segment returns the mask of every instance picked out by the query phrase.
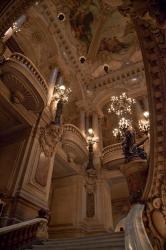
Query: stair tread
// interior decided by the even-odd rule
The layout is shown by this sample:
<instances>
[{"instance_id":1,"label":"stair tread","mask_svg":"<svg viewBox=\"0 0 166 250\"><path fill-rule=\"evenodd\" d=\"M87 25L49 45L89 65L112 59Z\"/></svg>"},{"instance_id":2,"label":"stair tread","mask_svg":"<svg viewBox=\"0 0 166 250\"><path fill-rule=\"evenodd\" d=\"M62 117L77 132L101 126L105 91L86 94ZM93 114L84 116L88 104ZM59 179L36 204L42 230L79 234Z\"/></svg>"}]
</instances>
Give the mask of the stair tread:
<instances>
[{"instance_id":1,"label":"stair tread","mask_svg":"<svg viewBox=\"0 0 166 250\"><path fill-rule=\"evenodd\" d=\"M85 241L89 240L104 239L108 238L115 239L124 238L124 232L123 234L121 233L117 234L117 233L115 234L108 234L93 236L82 237L76 238L70 238L54 239L50 239L48 240L49 242L54 241L52 242L63 241L67 242L74 241Z\"/></svg>"},{"instance_id":2,"label":"stair tread","mask_svg":"<svg viewBox=\"0 0 166 250\"><path fill-rule=\"evenodd\" d=\"M69 244L90 244L94 242L94 240L80 241L79 240L75 241L74 240L72 241L67 241L69 242L63 241L50 241L43 243L47 245L54 244L58 244L56 245L62 244L66 244L64 245ZM98 241L98 243L103 242L124 242L124 238L117 239L113 239L107 238L109 239L97 239L95 240L96 244Z\"/></svg>"},{"instance_id":3,"label":"stair tread","mask_svg":"<svg viewBox=\"0 0 166 250\"><path fill-rule=\"evenodd\" d=\"M49 239L48 241L44 241L42 245L33 245L32 248L34 250L84 250L125 250L124 232L119 232L121 233L110 233L101 235L89 236L77 238L54 239Z\"/></svg>"}]
</instances>

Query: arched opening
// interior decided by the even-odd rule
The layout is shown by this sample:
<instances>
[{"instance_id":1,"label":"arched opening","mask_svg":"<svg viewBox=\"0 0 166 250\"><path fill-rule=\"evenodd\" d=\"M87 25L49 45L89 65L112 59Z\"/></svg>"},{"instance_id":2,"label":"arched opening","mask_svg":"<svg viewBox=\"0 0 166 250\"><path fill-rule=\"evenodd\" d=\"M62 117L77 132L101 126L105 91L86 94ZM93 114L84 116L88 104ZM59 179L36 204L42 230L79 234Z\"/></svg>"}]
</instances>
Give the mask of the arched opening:
<instances>
[{"instance_id":1,"label":"arched opening","mask_svg":"<svg viewBox=\"0 0 166 250\"><path fill-rule=\"evenodd\" d=\"M34 49L38 63L39 70L43 72L47 79L54 66L59 66L61 73L64 77L66 85L72 87L72 95L68 104L64 108L63 118L64 126L64 137L60 146L46 168L43 163L42 168L37 168L38 162L37 158L33 157L35 164L30 165L24 183L20 182L18 192L25 200L27 205L31 201L30 208L25 216L27 218L41 206L48 208L48 202L52 173L53 171L53 191L52 200L56 207L50 224L57 235L65 234L82 235L93 231L96 233L113 230L113 219L107 214L112 213L112 207L109 188L116 191L116 180L102 181L107 175L106 171L117 164L121 164L122 155L110 160L112 165L102 161L107 158L108 152L102 152L103 145L106 147L115 143L115 139L112 135L112 131L117 122L113 116L109 117L107 113L108 100L114 92L120 94L119 90L125 89L136 99L138 111L134 118L136 130L143 111L147 111L147 95L149 103L151 133L150 138L151 148L148 175L144 191L139 198L146 204L145 217L149 222L148 228L156 238L152 242L163 246L164 228L159 226L156 218L163 217L165 206L164 196L165 192L165 120L164 116L165 110L165 53L165 31L163 11L159 8L162 1L154 7L160 15L161 21L156 14L153 4L150 9L146 1L137 6L136 1L130 5L112 2L113 3L102 2L102 12L99 19L100 5L97 0L94 4L89 3L78 10L76 2L71 6L65 5L64 17L61 3L57 6L50 1L47 1L33 6L33 15L42 17L43 29L47 34L47 26L49 31L47 39L44 43L41 34L34 32L32 38L35 45ZM35 124L39 125L35 131L36 135L35 139L39 149L43 150L43 134L45 139L54 131L51 127L47 126L53 118L53 114L45 104L45 109L38 113L34 112ZM99 173L100 182L94 178L93 189L89 188L89 181L81 174L82 169L86 169L89 153L87 149L88 128L93 129L95 141L93 149L96 172ZM130 16L137 32L144 62L146 78L147 94L143 85L139 84L143 79L137 79L134 75L140 76L142 72L142 58L139 62L141 54L136 48L138 45L128 16ZM2 14L2 19L6 21L6 25L13 22L12 11L9 4L9 13L11 13L11 21ZM27 57L35 57L31 50L26 50L26 41L24 51ZM15 37L19 45L25 30ZM37 179L34 171L38 171L38 177L44 179L44 183ZM56 56L51 57L51 48L54 48ZM38 24L31 24L39 30L40 20ZM37 198L30 200L34 191ZM137 64L137 69L132 70L133 64ZM111 29L111 37L105 32ZM49 49L43 47L49 43ZM44 54L46 61L41 61ZM111 16L113 22L107 21ZM21 212L25 205L19 207ZM44 45L37 48L38 43ZM55 18L53 13L56 13L58 18ZM12 150L14 157L16 149ZM122 214L117 216L119 221ZM122 25L115 25L121 21ZM43 133L38 131L46 131L48 127L48 131ZM105 215L101 212L106 209ZM137 91L133 90L135 84ZM60 211L62 206L65 211ZM67 35L63 34L65 29ZM57 219L55 213L59 214ZM4 21L2 31L4 31ZM116 173L118 178L122 178ZM156 204L156 199L160 202ZM9 47L9 56L11 52ZM58 196L58 202L55 197ZM107 206L104 204L108 201ZM73 217L77 214L76 219Z\"/></svg>"}]
</instances>

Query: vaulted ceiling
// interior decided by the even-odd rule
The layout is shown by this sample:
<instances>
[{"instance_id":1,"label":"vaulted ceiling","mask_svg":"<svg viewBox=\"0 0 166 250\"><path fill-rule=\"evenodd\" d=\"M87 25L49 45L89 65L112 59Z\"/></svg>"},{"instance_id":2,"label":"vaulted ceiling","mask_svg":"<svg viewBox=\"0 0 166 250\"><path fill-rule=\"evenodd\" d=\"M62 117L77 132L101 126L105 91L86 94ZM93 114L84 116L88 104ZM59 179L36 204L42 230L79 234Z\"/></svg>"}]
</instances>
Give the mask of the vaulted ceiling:
<instances>
[{"instance_id":1,"label":"vaulted ceiling","mask_svg":"<svg viewBox=\"0 0 166 250\"><path fill-rule=\"evenodd\" d=\"M118 94L124 91L140 100L146 98L146 84L142 57L137 36L132 20L121 13L120 6L123 1L119 0L110 1L106 0L99 1L89 0L47 0L42 1L38 1L27 11L27 21L23 26L21 32L15 33L15 38L24 53L34 62L49 83L51 71L57 66L63 75L65 84L70 86L72 90L72 94L70 101L65 109L65 119L77 125L78 121L79 108L83 108L88 112L96 110L102 118L106 115L103 111L109 100L111 95ZM139 101L137 110L141 111L140 105Z\"/></svg>"}]
</instances>

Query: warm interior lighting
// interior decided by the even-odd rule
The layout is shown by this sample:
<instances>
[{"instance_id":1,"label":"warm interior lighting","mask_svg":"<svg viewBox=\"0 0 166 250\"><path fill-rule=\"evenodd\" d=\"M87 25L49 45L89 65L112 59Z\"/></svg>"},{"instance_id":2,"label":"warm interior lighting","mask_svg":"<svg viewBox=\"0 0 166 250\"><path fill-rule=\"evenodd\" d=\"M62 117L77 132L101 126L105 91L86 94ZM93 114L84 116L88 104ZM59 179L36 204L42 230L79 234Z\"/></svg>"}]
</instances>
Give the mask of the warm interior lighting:
<instances>
[{"instance_id":1,"label":"warm interior lighting","mask_svg":"<svg viewBox=\"0 0 166 250\"><path fill-rule=\"evenodd\" d=\"M87 139L88 143L94 144L96 141L94 138L94 132L92 128L89 128L88 130L88 134Z\"/></svg>"},{"instance_id":2,"label":"warm interior lighting","mask_svg":"<svg viewBox=\"0 0 166 250\"><path fill-rule=\"evenodd\" d=\"M93 135L94 133L93 134L93 130L94 129L90 128L88 130L89 135Z\"/></svg>"},{"instance_id":3,"label":"warm interior lighting","mask_svg":"<svg viewBox=\"0 0 166 250\"><path fill-rule=\"evenodd\" d=\"M108 108L108 112L114 113L118 116L121 116L125 114L131 114L133 105L135 104L135 99L132 98L127 96L128 95L124 92L119 96L112 96L110 99L110 103Z\"/></svg>"},{"instance_id":4,"label":"warm interior lighting","mask_svg":"<svg viewBox=\"0 0 166 250\"><path fill-rule=\"evenodd\" d=\"M130 120L125 118L126 117L122 117L119 121L119 129L121 130L128 129L126 128L131 127L131 121Z\"/></svg>"},{"instance_id":5,"label":"warm interior lighting","mask_svg":"<svg viewBox=\"0 0 166 250\"><path fill-rule=\"evenodd\" d=\"M149 118L149 112L147 111L146 110L143 114L145 118Z\"/></svg>"},{"instance_id":6,"label":"warm interior lighting","mask_svg":"<svg viewBox=\"0 0 166 250\"><path fill-rule=\"evenodd\" d=\"M145 132L145 133L149 131L150 127L149 120L139 120L139 129L141 132Z\"/></svg>"},{"instance_id":7,"label":"warm interior lighting","mask_svg":"<svg viewBox=\"0 0 166 250\"><path fill-rule=\"evenodd\" d=\"M121 137L122 135L122 131L118 128L114 128L112 132L114 137Z\"/></svg>"},{"instance_id":8,"label":"warm interior lighting","mask_svg":"<svg viewBox=\"0 0 166 250\"><path fill-rule=\"evenodd\" d=\"M65 103L66 102L68 102L69 95L71 94L71 90L70 88L66 88L66 86L62 84L59 84L55 85L55 92L54 96L55 100L61 100Z\"/></svg>"}]
</instances>

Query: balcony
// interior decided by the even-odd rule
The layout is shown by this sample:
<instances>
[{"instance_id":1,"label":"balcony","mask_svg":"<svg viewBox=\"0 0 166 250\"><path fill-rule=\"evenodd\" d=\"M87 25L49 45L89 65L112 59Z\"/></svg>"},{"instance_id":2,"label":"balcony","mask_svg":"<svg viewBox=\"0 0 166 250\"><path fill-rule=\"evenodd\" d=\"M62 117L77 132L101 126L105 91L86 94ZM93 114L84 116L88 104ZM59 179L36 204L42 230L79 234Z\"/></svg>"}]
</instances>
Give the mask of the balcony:
<instances>
[{"instance_id":1,"label":"balcony","mask_svg":"<svg viewBox=\"0 0 166 250\"><path fill-rule=\"evenodd\" d=\"M10 58L6 59L6 60L1 66L1 78L5 85L9 90L11 94L11 101L14 103L22 104L27 110L31 110L35 113L40 113L47 103L48 86L45 80L36 67L27 57L19 53L13 53Z\"/></svg>"},{"instance_id":2,"label":"balcony","mask_svg":"<svg viewBox=\"0 0 166 250\"><path fill-rule=\"evenodd\" d=\"M88 155L87 144L85 137L84 137L79 129L75 126L71 124L65 124L64 127L63 137L62 144L64 150L67 154L70 160L76 161L74 162L78 164L83 164L87 159Z\"/></svg>"},{"instance_id":3,"label":"balcony","mask_svg":"<svg viewBox=\"0 0 166 250\"><path fill-rule=\"evenodd\" d=\"M124 157L121 145L121 143L116 143L118 144L113 144L108 146L103 149L102 156L102 161L104 168L113 169L111 168L116 166L116 165L124 162Z\"/></svg>"}]
</instances>

